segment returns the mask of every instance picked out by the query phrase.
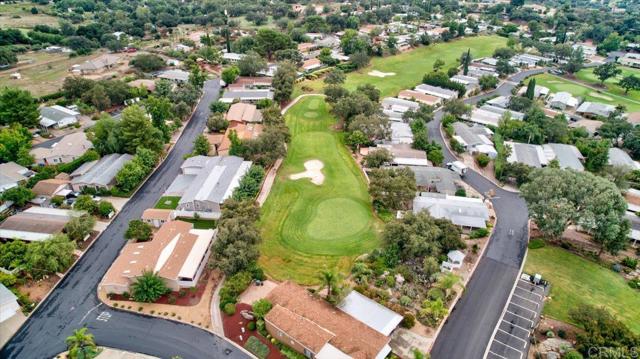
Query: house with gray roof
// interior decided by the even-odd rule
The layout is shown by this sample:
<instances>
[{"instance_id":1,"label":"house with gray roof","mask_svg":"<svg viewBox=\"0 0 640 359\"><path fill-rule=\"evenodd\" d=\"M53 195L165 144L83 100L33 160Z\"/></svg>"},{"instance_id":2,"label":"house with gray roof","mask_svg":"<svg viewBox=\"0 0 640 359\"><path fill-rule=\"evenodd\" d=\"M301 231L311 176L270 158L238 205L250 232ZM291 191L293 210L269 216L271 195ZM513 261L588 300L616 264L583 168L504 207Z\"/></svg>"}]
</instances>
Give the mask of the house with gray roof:
<instances>
[{"instance_id":1,"label":"house with gray roof","mask_svg":"<svg viewBox=\"0 0 640 359\"><path fill-rule=\"evenodd\" d=\"M201 217L217 219L220 215L221 204L232 195L234 190L239 186L240 181L249 169L252 163L236 156L218 156L214 157L202 156L195 156L186 160L181 167L182 174L178 175L167 190L164 196L181 196L177 208L177 215L193 217L197 212Z\"/></svg>"},{"instance_id":2,"label":"house with gray roof","mask_svg":"<svg viewBox=\"0 0 640 359\"><path fill-rule=\"evenodd\" d=\"M235 63L237 62L246 56L245 54L235 53L228 53L226 52L222 54L222 59L230 63Z\"/></svg>"},{"instance_id":3,"label":"house with gray roof","mask_svg":"<svg viewBox=\"0 0 640 359\"><path fill-rule=\"evenodd\" d=\"M21 308L17 300L17 296L7 288L4 284L0 283L0 323L4 322L12 318Z\"/></svg>"},{"instance_id":4,"label":"house with gray roof","mask_svg":"<svg viewBox=\"0 0 640 359\"><path fill-rule=\"evenodd\" d=\"M390 121L391 139L391 144L409 144L413 143L413 134L409 124L404 122L396 121Z\"/></svg>"},{"instance_id":5,"label":"house with gray roof","mask_svg":"<svg viewBox=\"0 0 640 359\"><path fill-rule=\"evenodd\" d=\"M635 170L640 169L640 164L632 159L627 152L619 148L614 147L609 149L608 154L608 164L612 166L621 166L630 168L631 170Z\"/></svg>"},{"instance_id":6,"label":"house with gray roof","mask_svg":"<svg viewBox=\"0 0 640 359\"><path fill-rule=\"evenodd\" d=\"M586 117L607 117L615 111L615 106L607 104L595 102L591 102L585 101L577 108L576 112Z\"/></svg>"},{"instance_id":7,"label":"house with gray roof","mask_svg":"<svg viewBox=\"0 0 640 359\"><path fill-rule=\"evenodd\" d=\"M518 120L523 120L524 118L524 113L497 106L495 106L490 104L486 104L482 106L479 108L485 111L486 111L495 113L501 116L502 116L507 112L509 112L511 119Z\"/></svg>"},{"instance_id":8,"label":"house with gray roof","mask_svg":"<svg viewBox=\"0 0 640 359\"><path fill-rule=\"evenodd\" d=\"M448 219L454 224L466 229L481 228L486 228L486 223L490 218L488 209L484 202L478 198L471 198L455 196L443 194L422 192L413 200L413 212L418 213L422 211L428 211L432 217Z\"/></svg>"},{"instance_id":9,"label":"house with gray roof","mask_svg":"<svg viewBox=\"0 0 640 359\"><path fill-rule=\"evenodd\" d=\"M497 107L504 108L504 109L508 108L511 98L510 96L499 96L484 102L487 104Z\"/></svg>"},{"instance_id":10,"label":"house with gray roof","mask_svg":"<svg viewBox=\"0 0 640 359\"><path fill-rule=\"evenodd\" d=\"M538 168L546 167L548 164L548 160L543 150L542 146L515 142L505 141L503 145L511 147L511 151L507 161L510 163L522 163L531 167Z\"/></svg>"},{"instance_id":11,"label":"house with gray roof","mask_svg":"<svg viewBox=\"0 0 640 359\"><path fill-rule=\"evenodd\" d=\"M507 160L510 163L522 163L535 168L540 168L545 167L553 160L557 160L561 168L572 169L578 171L583 171L584 167L582 163L585 160L583 156L575 146L571 145L550 143L552 144L539 145L505 141L505 145L511 146L511 153Z\"/></svg>"},{"instance_id":12,"label":"house with gray roof","mask_svg":"<svg viewBox=\"0 0 640 359\"><path fill-rule=\"evenodd\" d=\"M61 128L69 126L78 123L78 119L80 115L80 113L74 110L58 105L52 106L47 106L40 108L40 119L39 124L44 128Z\"/></svg>"},{"instance_id":13,"label":"house with gray roof","mask_svg":"<svg viewBox=\"0 0 640 359\"><path fill-rule=\"evenodd\" d=\"M449 78L453 81L461 84L464 85L467 91L470 91L478 87L479 87L479 79L475 77L462 75L459 74Z\"/></svg>"},{"instance_id":14,"label":"house with gray roof","mask_svg":"<svg viewBox=\"0 0 640 359\"><path fill-rule=\"evenodd\" d=\"M451 90L435 86L424 84L422 84L415 87L414 90L427 95L435 96L441 98L445 100L449 100L454 99L458 97L458 92Z\"/></svg>"},{"instance_id":15,"label":"house with gray roof","mask_svg":"<svg viewBox=\"0 0 640 359\"><path fill-rule=\"evenodd\" d=\"M27 168L17 164L14 162L9 162L0 164L0 194L6 190L11 188L16 187L20 184L25 181L34 174L32 171Z\"/></svg>"},{"instance_id":16,"label":"house with gray roof","mask_svg":"<svg viewBox=\"0 0 640 359\"><path fill-rule=\"evenodd\" d=\"M584 171L584 167L582 163L585 159L576 146L564 144L552 143L543 145L543 150L549 161L556 159L562 169L572 169L578 171Z\"/></svg>"},{"instance_id":17,"label":"house with gray roof","mask_svg":"<svg viewBox=\"0 0 640 359\"><path fill-rule=\"evenodd\" d=\"M422 190L444 194L454 195L456 191L460 188L461 179L460 175L453 171L446 168L440 167L416 166L408 166L414 174L416 179L416 185Z\"/></svg>"},{"instance_id":18,"label":"house with gray roof","mask_svg":"<svg viewBox=\"0 0 640 359\"><path fill-rule=\"evenodd\" d=\"M561 110L574 109L578 106L579 102L577 98L573 97L570 93L566 92L557 92L549 99L548 104L550 107Z\"/></svg>"},{"instance_id":19,"label":"house with gray roof","mask_svg":"<svg viewBox=\"0 0 640 359\"><path fill-rule=\"evenodd\" d=\"M171 69L160 72L157 77L161 79L165 79L176 83L186 83L189 79L190 73L186 71L178 69Z\"/></svg>"},{"instance_id":20,"label":"house with gray roof","mask_svg":"<svg viewBox=\"0 0 640 359\"><path fill-rule=\"evenodd\" d=\"M547 87L536 85L534 89L534 98L538 98L540 97L544 98L549 95L550 91L551 90ZM518 95L521 96L525 95L527 90L527 86L522 86L518 91Z\"/></svg>"},{"instance_id":21,"label":"house with gray roof","mask_svg":"<svg viewBox=\"0 0 640 359\"><path fill-rule=\"evenodd\" d=\"M471 127L461 122L456 122L452 124L455 132L454 138L465 148L465 150L471 154L483 153L487 155L491 158L497 157L497 152L493 145L493 143L490 139L492 132L484 126L478 125Z\"/></svg>"},{"instance_id":22,"label":"house with gray roof","mask_svg":"<svg viewBox=\"0 0 640 359\"><path fill-rule=\"evenodd\" d=\"M255 103L261 100L270 99L268 100L273 100L274 94L273 90L265 89L247 89L239 90L227 89L223 94L223 95L220 99L221 102L226 103L232 103L236 100L247 103Z\"/></svg>"},{"instance_id":23,"label":"house with gray roof","mask_svg":"<svg viewBox=\"0 0 640 359\"><path fill-rule=\"evenodd\" d=\"M70 175L71 179L70 183L73 190L79 192L86 188L99 189L110 189L115 183L115 178L117 174L127 162L131 160L133 156L129 154L117 154L115 153L104 156L98 160L85 163Z\"/></svg>"},{"instance_id":24,"label":"house with gray roof","mask_svg":"<svg viewBox=\"0 0 640 359\"><path fill-rule=\"evenodd\" d=\"M382 99L381 104L383 111L388 111L397 113L402 114L408 111L415 111L419 109L420 105L419 103L408 100L391 97L387 97Z\"/></svg>"}]
</instances>

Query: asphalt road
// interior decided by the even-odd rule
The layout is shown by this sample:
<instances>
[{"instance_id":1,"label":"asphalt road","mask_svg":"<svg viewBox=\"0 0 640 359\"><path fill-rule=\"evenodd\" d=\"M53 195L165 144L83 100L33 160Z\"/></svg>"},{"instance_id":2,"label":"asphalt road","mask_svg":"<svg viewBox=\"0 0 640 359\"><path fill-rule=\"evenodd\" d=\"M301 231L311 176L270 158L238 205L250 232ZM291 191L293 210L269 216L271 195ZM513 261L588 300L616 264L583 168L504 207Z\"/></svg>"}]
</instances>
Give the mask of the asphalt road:
<instances>
[{"instance_id":1,"label":"asphalt road","mask_svg":"<svg viewBox=\"0 0 640 359\"><path fill-rule=\"evenodd\" d=\"M62 280L58 286L29 318L25 324L0 351L0 358L40 359L51 358L66 349L65 339L74 329L87 326L98 344L166 358L177 355L183 358L224 358L243 359L249 356L224 339L211 333L192 326L168 320L150 317L113 309L102 304L96 294L97 285L125 243L124 233L130 220L139 218L145 209L153 207L174 178L178 175L184 155L191 152L194 138L203 131L209 112L209 104L218 98L220 87L218 79L205 83L204 94L182 135L169 155L157 170L128 202L116 218L107 228L79 261Z\"/></svg>"},{"instance_id":2,"label":"asphalt road","mask_svg":"<svg viewBox=\"0 0 640 359\"><path fill-rule=\"evenodd\" d=\"M519 273L520 266L524 258L528 238L527 229L528 214L526 203L515 193L503 190L487 179L470 168L463 180L482 194L491 190L496 191L492 201L498 219L488 247L466 288L462 297L453 309L434 345L431 354L433 359L449 359L453 358L476 359L483 358L486 348ZM495 95L510 95L516 84L531 75L543 72L543 70L532 70L519 73L511 77L495 90L489 93L465 100L467 104L474 104L482 99ZM446 163L455 160L455 156L445 147L440 128L440 123L443 116L442 111L437 111L434 121L428 123L429 137L442 145Z\"/></svg>"}]
</instances>

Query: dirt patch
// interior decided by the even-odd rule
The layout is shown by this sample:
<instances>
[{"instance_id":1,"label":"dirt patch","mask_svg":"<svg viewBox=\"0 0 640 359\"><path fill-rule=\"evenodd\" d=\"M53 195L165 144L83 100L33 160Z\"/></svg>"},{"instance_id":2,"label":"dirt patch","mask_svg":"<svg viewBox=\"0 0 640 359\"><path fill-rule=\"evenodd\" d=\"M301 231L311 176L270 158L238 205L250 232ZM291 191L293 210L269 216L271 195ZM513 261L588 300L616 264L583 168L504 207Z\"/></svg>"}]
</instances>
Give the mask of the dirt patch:
<instances>
[{"instance_id":1,"label":"dirt patch","mask_svg":"<svg viewBox=\"0 0 640 359\"><path fill-rule=\"evenodd\" d=\"M234 315L230 316L223 314L223 325L225 337L231 340L241 346L244 347L249 337L253 336L269 347L269 354L266 359L284 359L285 357L280 353L278 348L268 340L256 331L251 331L247 329L247 324L251 321L242 317L241 311L246 310L251 311L251 306L244 303L238 303L236 306L236 311Z\"/></svg>"},{"instance_id":2,"label":"dirt patch","mask_svg":"<svg viewBox=\"0 0 640 359\"><path fill-rule=\"evenodd\" d=\"M41 301L47 294L56 284L60 279L57 275L50 275L44 279L37 281L28 281L24 284L18 287L18 291L26 295L33 301L37 303Z\"/></svg>"},{"instance_id":3,"label":"dirt patch","mask_svg":"<svg viewBox=\"0 0 640 359\"><path fill-rule=\"evenodd\" d=\"M393 72L382 72L377 70L373 70L368 73L368 75L382 78L390 76L394 76L397 74Z\"/></svg>"},{"instance_id":4,"label":"dirt patch","mask_svg":"<svg viewBox=\"0 0 640 359\"><path fill-rule=\"evenodd\" d=\"M296 174L290 175L290 179L295 180L305 178L309 178L313 184L322 185L324 181L324 175L321 170L325 166L321 161L317 160L309 160L304 163L304 168L305 166L306 171Z\"/></svg>"}]
</instances>

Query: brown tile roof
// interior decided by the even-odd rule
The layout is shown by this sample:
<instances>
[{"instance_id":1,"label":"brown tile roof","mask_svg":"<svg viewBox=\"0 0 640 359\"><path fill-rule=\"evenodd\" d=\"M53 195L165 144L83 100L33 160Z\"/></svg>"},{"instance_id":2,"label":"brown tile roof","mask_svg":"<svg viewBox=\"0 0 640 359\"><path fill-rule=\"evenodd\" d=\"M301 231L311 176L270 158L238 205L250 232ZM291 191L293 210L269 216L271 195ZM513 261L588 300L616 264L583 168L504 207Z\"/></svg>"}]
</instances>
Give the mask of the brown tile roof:
<instances>
[{"instance_id":1,"label":"brown tile roof","mask_svg":"<svg viewBox=\"0 0 640 359\"><path fill-rule=\"evenodd\" d=\"M312 43L299 43L297 46L298 51L302 52L306 52L311 50L313 49L315 45Z\"/></svg>"},{"instance_id":2,"label":"brown tile roof","mask_svg":"<svg viewBox=\"0 0 640 359\"><path fill-rule=\"evenodd\" d=\"M268 314L266 319L276 327L315 353L319 352L325 344L335 337L335 334L327 330L308 319L291 311L288 309L279 305L275 305Z\"/></svg>"},{"instance_id":3,"label":"brown tile roof","mask_svg":"<svg viewBox=\"0 0 640 359\"><path fill-rule=\"evenodd\" d=\"M249 123L231 122L225 133L224 137L218 148L218 153L223 155L227 153L231 146L231 142L229 138L231 131L235 131L238 139L243 140L248 140L257 138L261 134L263 130L263 126L260 124Z\"/></svg>"},{"instance_id":4,"label":"brown tile roof","mask_svg":"<svg viewBox=\"0 0 640 359\"><path fill-rule=\"evenodd\" d=\"M141 218L147 220L157 219L166 221L171 219L171 216L172 210L167 209L163 209L149 208L151 209L146 209L143 213Z\"/></svg>"},{"instance_id":5,"label":"brown tile roof","mask_svg":"<svg viewBox=\"0 0 640 359\"><path fill-rule=\"evenodd\" d=\"M278 309L270 311L266 318L270 321L275 321L280 325L288 328L292 328L289 334L302 342L306 342L315 349L327 336L326 334L317 339L313 336L326 332L334 334L329 343L355 359L374 359L389 341L389 338L378 332L319 298L315 297L304 288L290 282L284 282L270 292L267 297L274 305L274 309L280 306L294 314L283 315L284 311ZM317 326L323 328L322 332L318 331ZM304 321L299 318L304 317Z\"/></svg>"},{"instance_id":6,"label":"brown tile roof","mask_svg":"<svg viewBox=\"0 0 640 359\"><path fill-rule=\"evenodd\" d=\"M321 65L321 61L320 60L316 58L311 58L313 59L309 59L303 62L302 68L306 69L311 67Z\"/></svg>"},{"instance_id":7,"label":"brown tile roof","mask_svg":"<svg viewBox=\"0 0 640 359\"><path fill-rule=\"evenodd\" d=\"M61 186L70 184L68 180L58 179L47 179L39 181L33 188L32 191L38 196L45 196L52 197L57 191Z\"/></svg>"}]
</instances>

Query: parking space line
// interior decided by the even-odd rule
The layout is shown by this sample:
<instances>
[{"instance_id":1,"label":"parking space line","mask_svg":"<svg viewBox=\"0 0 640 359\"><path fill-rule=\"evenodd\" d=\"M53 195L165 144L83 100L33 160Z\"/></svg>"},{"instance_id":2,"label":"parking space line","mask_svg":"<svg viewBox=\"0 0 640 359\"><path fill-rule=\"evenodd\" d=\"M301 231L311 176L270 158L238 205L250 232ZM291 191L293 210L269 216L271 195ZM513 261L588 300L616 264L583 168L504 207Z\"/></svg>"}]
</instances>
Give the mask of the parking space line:
<instances>
[{"instance_id":1,"label":"parking space line","mask_svg":"<svg viewBox=\"0 0 640 359\"><path fill-rule=\"evenodd\" d=\"M518 325L505 320L504 318L501 320L508 324L518 328L527 332L527 336L531 334L529 329L522 327Z\"/></svg>"},{"instance_id":2,"label":"parking space line","mask_svg":"<svg viewBox=\"0 0 640 359\"><path fill-rule=\"evenodd\" d=\"M536 308L539 307L539 303L535 301L531 300L527 298L525 298L515 293L514 292L513 296L520 298L529 302L530 302L536 306Z\"/></svg>"},{"instance_id":3,"label":"parking space line","mask_svg":"<svg viewBox=\"0 0 640 359\"><path fill-rule=\"evenodd\" d=\"M533 310L529 309L525 307L512 302L512 301L509 303L515 306L519 307L530 312L534 313L534 318L537 314L537 312Z\"/></svg>"},{"instance_id":4,"label":"parking space line","mask_svg":"<svg viewBox=\"0 0 640 359\"><path fill-rule=\"evenodd\" d=\"M544 289L543 288L536 285L532 283L526 281L522 279L520 279L520 282L522 282L517 285L521 285L520 284L523 283L529 286L529 288L538 289L543 291L544 293Z\"/></svg>"},{"instance_id":5,"label":"parking space line","mask_svg":"<svg viewBox=\"0 0 640 359\"><path fill-rule=\"evenodd\" d=\"M527 291L526 289L520 287L516 287L516 289L519 289L523 291L528 294L532 295L537 296L540 301L543 299L542 295L539 294L531 291Z\"/></svg>"},{"instance_id":6,"label":"parking space line","mask_svg":"<svg viewBox=\"0 0 640 359\"><path fill-rule=\"evenodd\" d=\"M520 341L523 342L523 348L526 347L527 341L523 339L518 336L512 334L500 328L498 328L498 331L500 331L514 338L515 338Z\"/></svg>"},{"instance_id":7,"label":"parking space line","mask_svg":"<svg viewBox=\"0 0 640 359\"><path fill-rule=\"evenodd\" d=\"M533 325L534 321L530 319L519 315L508 310L505 312L515 316L523 319L529 322Z\"/></svg>"},{"instance_id":8,"label":"parking space line","mask_svg":"<svg viewBox=\"0 0 640 359\"><path fill-rule=\"evenodd\" d=\"M508 358L498 354L490 350L489 353L494 355L500 358L504 359L508 359Z\"/></svg>"},{"instance_id":9,"label":"parking space line","mask_svg":"<svg viewBox=\"0 0 640 359\"><path fill-rule=\"evenodd\" d=\"M516 348L510 346L506 344L501 342L497 339L494 339L494 342L504 346L505 347L517 352L520 353L520 358L522 358L522 351Z\"/></svg>"}]
</instances>

